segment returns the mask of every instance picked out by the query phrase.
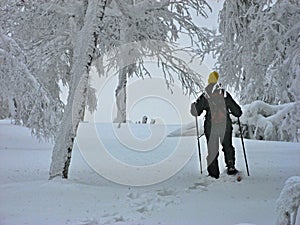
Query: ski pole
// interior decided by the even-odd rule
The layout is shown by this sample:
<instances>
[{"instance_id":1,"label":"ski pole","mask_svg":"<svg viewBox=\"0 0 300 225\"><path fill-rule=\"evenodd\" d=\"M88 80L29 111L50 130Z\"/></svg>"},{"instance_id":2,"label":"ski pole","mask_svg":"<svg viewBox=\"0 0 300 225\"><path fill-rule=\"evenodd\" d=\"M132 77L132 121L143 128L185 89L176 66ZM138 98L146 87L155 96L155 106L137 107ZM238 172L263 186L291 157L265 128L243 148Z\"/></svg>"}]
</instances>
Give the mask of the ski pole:
<instances>
[{"instance_id":1,"label":"ski pole","mask_svg":"<svg viewBox=\"0 0 300 225\"><path fill-rule=\"evenodd\" d=\"M243 150L245 161L247 171L247 175L250 176L249 171L247 159L246 154L244 143L242 132L242 130L239 118L238 116L238 122L241 138L241 139Z\"/></svg>"},{"instance_id":2,"label":"ski pole","mask_svg":"<svg viewBox=\"0 0 300 225\"><path fill-rule=\"evenodd\" d=\"M197 137L198 150L199 156L200 166L200 170L201 174L203 173L202 168L201 152L200 147L200 143L199 139L200 139L199 133L198 124L197 116L195 116L196 122L196 129L197 133L196 131Z\"/></svg>"}]
</instances>

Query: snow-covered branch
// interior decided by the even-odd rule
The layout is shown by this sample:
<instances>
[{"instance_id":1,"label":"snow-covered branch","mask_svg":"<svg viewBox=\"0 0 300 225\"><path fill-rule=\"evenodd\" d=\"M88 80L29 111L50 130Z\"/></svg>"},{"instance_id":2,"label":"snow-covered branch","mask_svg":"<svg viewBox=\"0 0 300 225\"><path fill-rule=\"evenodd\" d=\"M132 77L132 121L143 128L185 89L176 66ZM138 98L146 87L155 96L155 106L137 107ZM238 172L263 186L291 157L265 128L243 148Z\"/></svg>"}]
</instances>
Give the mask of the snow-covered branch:
<instances>
[{"instance_id":1,"label":"snow-covered branch","mask_svg":"<svg viewBox=\"0 0 300 225\"><path fill-rule=\"evenodd\" d=\"M216 53L218 57L217 67L222 75L222 83L235 88L240 94L242 104L248 104L256 100L261 100L273 104L292 102L298 100L298 91L291 87L294 82L298 82L300 74L299 71L299 64L295 58L298 58L299 47L300 11L300 5L298 1L277 1L271 5L269 1L237 1L225 1L222 11L220 13L220 20L219 29L220 35L215 38Z\"/></svg>"},{"instance_id":2,"label":"snow-covered branch","mask_svg":"<svg viewBox=\"0 0 300 225\"><path fill-rule=\"evenodd\" d=\"M296 102L288 103L280 105L270 105L261 101L256 101L248 105L243 106L243 114L241 118L241 121L243 128L244 135L246 138L263 140L282 141L286 141L297 142L297 131L300 127L299 128L300 120L300 102ZM236 133L239 134L238 130Z\"/></svg>"},{"instance_id":3,"label":"snow-covered branch","mask_svg":"<svg viewBox=\"0 0 300 225\"><path fill-rule=\"evenodd\" d=\"M0 90L1 88L0 98L3 104L1 107L7 107L8 111L5 111L5 115L1 115L2 118L5 117L13 119L15 123L31 128L33 134L40 138L52 139L55 135L57 126L60 120L63 108L62 102L58 99L53 98L38 79L28 70L22 50L14 40L0 32L0 58L3 63L0 69Z\"/></svg>"},{"instance_id":4,"label":"snow-covered branch","mask_svg":"<svg viewBox=\"0 0 300 225\"><path fill-rule=\"evenodd\" d=\"M106 11L106 15L104 19L98 45L100 55L106 54L116 48L136 42L143 42L143 45L139 46L139 50L131 49L127 50L130 54L132 64L137 63L137 65L132 67L135 71L144 71L139 67L143 65L141 58L153 55L164 58L164 62L168 61L168 65L172 67L177 74L183 74L179 69L181 66L171 61L182 62L174 57L171 51L176 51L177 49L171 46L162 48L158 48L156 44L147 44L154 41L163 42L171 45L178 40L180 35L185 35L190 39L190 43L185 51L191 55L191 58L196 57L199 61L203 60L205 54L209 52L211 43L208 38L208 30L200 27L195 24L190 11L195 11L197 15L207 17L206 9L211 10L207 3L201 0L187 1L174 1L166 0L164 1L136 1L128 3L128 1L113 1L110 7ZM119 69L118 61L116 56L111 62L110 68ZM98 68L102 74L103 69ZM163 75L168 78L168 73ZM185 80L179 76L181 81ZM185 62L185 67L189 66ZM187 75L185 79L190 79ZM183 86L189 87L184 84Z\"/></svg>"}]
</instances>

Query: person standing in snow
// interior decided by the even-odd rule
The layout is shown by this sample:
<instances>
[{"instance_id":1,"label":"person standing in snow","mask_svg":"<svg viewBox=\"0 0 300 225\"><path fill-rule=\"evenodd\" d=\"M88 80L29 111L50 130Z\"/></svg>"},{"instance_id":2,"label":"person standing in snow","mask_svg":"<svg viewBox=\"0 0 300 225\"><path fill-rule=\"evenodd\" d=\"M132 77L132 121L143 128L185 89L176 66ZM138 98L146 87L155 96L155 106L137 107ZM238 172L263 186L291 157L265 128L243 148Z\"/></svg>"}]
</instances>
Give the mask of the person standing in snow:
<instances>
[{"instance_id":1,"label":"person standing in snow","mask_svg":"<svg viewBox=\"0 0 300 225\"><path fill-rule=\"evenodd\" d=\"M209 74L208 83L203 94L191 105L191 109L190 111L193 116L200 116L205 109L206 112L204 126L204 131L207 141L208 150L207 161L207 168L209 176L218 179L220 174L218 162L219 150L219 141L221 142L223 149L227 170L227 174L232 175L236 174L238 172L235 166L235 150L232 144L232 122L229 115L231 114L239 118L242 114L241 107L236 103L228 92L221 88L221 86L218 82L219 75L215 70Z\"/></svg>"}]
</instances>

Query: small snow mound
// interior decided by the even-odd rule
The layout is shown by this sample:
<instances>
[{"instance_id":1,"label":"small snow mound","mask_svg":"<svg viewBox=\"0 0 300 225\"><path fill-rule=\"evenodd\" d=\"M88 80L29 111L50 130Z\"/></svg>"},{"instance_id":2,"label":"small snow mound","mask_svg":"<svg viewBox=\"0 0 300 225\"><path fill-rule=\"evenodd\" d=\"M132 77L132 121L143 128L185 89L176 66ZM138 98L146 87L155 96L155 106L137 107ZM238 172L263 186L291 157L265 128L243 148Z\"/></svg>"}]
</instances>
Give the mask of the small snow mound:
<instances>
[{"instance_id":1,"label":"small snow mound","mask_svg":"<svg viewBox=\"0 0 300 225\"><path fill-rule=\"evenodd\" d=\"M295 224L297 219L297 212L299 207L300 201L300 177L298 176L294 176L287 179L283 188L277 201L276 210L278 216L277 219L277 225L282 225Z\"/></svg>"}]
</instances>

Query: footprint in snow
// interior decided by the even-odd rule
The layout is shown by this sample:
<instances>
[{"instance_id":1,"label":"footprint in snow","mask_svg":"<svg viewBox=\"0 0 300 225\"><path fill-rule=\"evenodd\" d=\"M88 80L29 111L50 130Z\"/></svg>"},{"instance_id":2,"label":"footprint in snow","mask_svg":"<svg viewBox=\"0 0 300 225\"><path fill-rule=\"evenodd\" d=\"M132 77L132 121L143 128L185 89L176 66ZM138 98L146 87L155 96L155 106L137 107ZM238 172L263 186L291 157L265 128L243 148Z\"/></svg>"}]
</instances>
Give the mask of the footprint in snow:
<instances>
[{"instance_id":1,"label":"footprint in snow","mask_svg":"<svg viewBox=\"0 0 300 225\"><path fill-rule=\"evenodd\" d=\"M123 216L118 214L119 213L115 213L109 214L111 213L106 213L101 216L101 223L98 224L114 224L118 222L124 222L126 221Z\"/></svg>"},{"instance_id":2,"label":"footprint in snow","mask_svg":"<svg viewBox=\"0 0 300 225\"><path fill-rule=\"evenodd\" d=\"M165 190L157 190L157 195L164 197L165 196L175 196L176 194L176 192L172 190L168 190L164 189Z\"/></svg>"},{"instance_id":3,"label":"footprint in snow","mask_svg":"<svg viewBox=\"0 0 300 225\"><path fill-rule=\"evenodd\" d=\"M129 205L134 208L138 212L143 214L149 212L156 210L159 210L164 207L171 204L175 204L179 202L180 201L174 190L166 189L160 189L162 190L158 190L150 192L146 192L142 194L138 193L131 192L126 195L128 200L129 200Z\"/></svg>"},{"instance_id":4,"label":"footprint in snow","mask_svg":"<svg viewBox=\"0 0 300 225\"><path fill-rule=\"evenodd\" d=\"M191 190L201 190L206 191L208 190L208 186L214 183L222 183L233 182L237 182L237 178L238 177L234 176L227 175L226 171L224 171L224 172L220 174L220 178L218 179L213 178L208 176L204 177L202 177L196 182L192 185L187 188L186 191ZM243 173L241 172L238 173L242 176Z\"/></svg>"}]
</instances>

